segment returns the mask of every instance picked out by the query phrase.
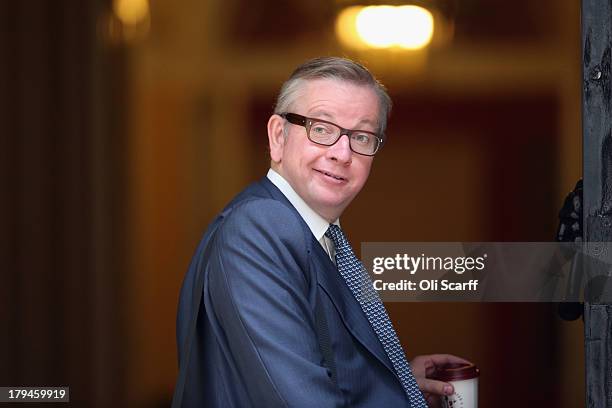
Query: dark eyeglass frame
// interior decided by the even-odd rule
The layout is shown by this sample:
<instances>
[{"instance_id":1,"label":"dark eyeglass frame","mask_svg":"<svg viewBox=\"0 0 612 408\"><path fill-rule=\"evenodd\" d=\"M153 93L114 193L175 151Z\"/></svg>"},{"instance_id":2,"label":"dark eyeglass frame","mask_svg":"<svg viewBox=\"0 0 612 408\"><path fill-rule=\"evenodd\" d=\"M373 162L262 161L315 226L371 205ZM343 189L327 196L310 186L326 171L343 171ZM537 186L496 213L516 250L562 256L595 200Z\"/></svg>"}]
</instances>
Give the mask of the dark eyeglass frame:
<instances>
[{"instance_id":1,"label":"dark eyeglass frame","mask_svg":"<svg viewBox=\"0 0 612 408\"><path fill-rule=\"evenodd\" d=\"M333 146L345 134L349 139L349 147L354 153L366 156L374 156L380 149L385 141L379 134L370 131L350 129L346 129L332 122L316 118L305 117L305 116L289 112L285 112L278 115L295 125L306 127L305 128L308 139L313 143L324 146ZM340 132L337 139L333 143L329 144L322 143L311 139L310 134L310 129L313 123L324 123L332 125L340 129ZM366 133L375 137L377 141L377 144L373 152L370 154L354 151L351 141L351 136L355 133Z\"/></svg>"}]
</instances>

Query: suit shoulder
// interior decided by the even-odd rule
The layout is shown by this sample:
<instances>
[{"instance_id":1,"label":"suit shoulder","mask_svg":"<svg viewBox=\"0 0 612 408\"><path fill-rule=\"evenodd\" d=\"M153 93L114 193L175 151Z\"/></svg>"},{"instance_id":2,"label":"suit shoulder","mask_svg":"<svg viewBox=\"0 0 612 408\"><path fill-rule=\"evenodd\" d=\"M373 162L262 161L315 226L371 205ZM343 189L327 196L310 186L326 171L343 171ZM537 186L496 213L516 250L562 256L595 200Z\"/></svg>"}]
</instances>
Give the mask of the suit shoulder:
<instances>
[{"instance_id":1,"label":"suit shoulder","mask_svg":"<svg viewBox=\"0 0 612 408\"><path fill-rule=\"evenodd\" d=\"M240 236L246 234L251 235L256 231L265 235L270 235L271 238L298 240L302 246L307 245L310 232L306 224L295 210L287 205L275 199L269 198L252 197L247 199L239 201L227 211L220 229L227 233L230 231L236 236Z\"/></svg>"},{"instance_id":2,"label":"suit shoulder","mask_svg":"<svg viewBox=\"0 0 612 408\"><path fill-rule=\"evenodd\" d=\"M219 227L219 231L215 239L217 248L223 250L224 256L254 256L258 254L272 263L285 265L287 270L291 269L287 262L297 262L302 269L306 268L308 255L311 251L311 233L307 226L296 211L280 201L269 198L250 198L237 203L226 216Z\"/></svg>"},{"instance_id":3,"label":"suit shoulder","mask_svg":"<svg viewBox=\"0 0 612 408\"><path fill-rule=\"evenodd\" d=\"M296 211L279 201L271 198L258 198L249 198L236 203L231 209L226 216L226 222L252 222L258 224L271 224L275 226L284 225L290 226L294 229L304 229L303 223Z\"/></svg>"}]
</instances>

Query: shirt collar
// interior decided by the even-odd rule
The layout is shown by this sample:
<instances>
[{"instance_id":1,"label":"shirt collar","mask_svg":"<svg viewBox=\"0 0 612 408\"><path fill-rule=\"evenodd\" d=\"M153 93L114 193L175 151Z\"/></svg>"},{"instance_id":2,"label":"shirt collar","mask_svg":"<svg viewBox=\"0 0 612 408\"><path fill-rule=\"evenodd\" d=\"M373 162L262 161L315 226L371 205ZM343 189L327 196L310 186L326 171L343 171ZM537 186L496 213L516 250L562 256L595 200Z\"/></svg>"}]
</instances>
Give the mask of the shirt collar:
<instances>
[{"instance_id":1,"label":"shirt collar","mask_svg":"<svg viewBox=\"0 0 612 408\"><path fill-rule=\"evenodd\" d=\"M314 236L319 242L329 227L330 223L308 206L304 200L300 197L286 180L278 173L274 170L270 168L267 174L267 178L277 187L295 208L306 223ZM339 225L339 218L333 224Z\"/></svg>"}]
</instances>

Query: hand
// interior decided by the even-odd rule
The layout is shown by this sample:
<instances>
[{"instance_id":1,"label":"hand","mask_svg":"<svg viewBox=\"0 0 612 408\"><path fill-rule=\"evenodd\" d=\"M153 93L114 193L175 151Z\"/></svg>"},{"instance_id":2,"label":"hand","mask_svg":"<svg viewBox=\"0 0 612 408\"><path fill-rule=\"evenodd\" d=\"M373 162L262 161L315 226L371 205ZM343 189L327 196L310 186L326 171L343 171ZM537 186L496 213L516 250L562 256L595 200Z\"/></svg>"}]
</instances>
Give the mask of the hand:
<instances>
[{"instance_id":1,"label":"hand","mask_svg":"<svg viewBox=\"0 0 612 408\"><path fill-rule=\"evenodd\" d=\"M440 396L449 395L453 394L454 390L452 385L448 383L427 378L434 374L437 366L455 363L463 363L472 364L468 360L449 354L431 354L433 355L416 356L410 363L413 374L420 389L423 393L427 402L428 406L432 408L441 406Z\"/></svg>"}]
</instances>

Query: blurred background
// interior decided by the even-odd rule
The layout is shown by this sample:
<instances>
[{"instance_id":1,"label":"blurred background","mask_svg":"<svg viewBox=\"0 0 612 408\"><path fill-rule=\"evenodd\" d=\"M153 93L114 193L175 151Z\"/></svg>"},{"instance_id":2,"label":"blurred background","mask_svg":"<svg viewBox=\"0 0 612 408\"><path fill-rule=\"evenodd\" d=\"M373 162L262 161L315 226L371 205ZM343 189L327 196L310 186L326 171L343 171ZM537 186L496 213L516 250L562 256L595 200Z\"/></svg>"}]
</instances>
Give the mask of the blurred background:
<instances>
[{"instance_id":1,"label":"blurred background","mask_svg":"<svg viewBox=\"0 0 612 408\"><path fill-rule=\"evenodd\" d=\"M0 141L2 238L0 386L70 386L72 405L94 407L168 407L177 373L175 315L180 284L201 234L215 215L241 188L265 175L268 167L266 123L281 84L298 64L317 55L341 55L361 60L386 84L395 103L385 148L377 155L369 183L341 220L355 248L365 241L553 241L559 208L581 174L581 109L580 2L576 0L435 0L410 2L429 11L424 20L398 22L406 27L425 27L413 44L381 36L401 10L370 20L356 7L383 3L342 0L182 0L0 1ZM481 366L481 405L485 407L584 407L583 322L561 322L551 304L484 304L396 303L387 305L409 356L442 351L463 356Z\"/></svg>"}]
</instances>

